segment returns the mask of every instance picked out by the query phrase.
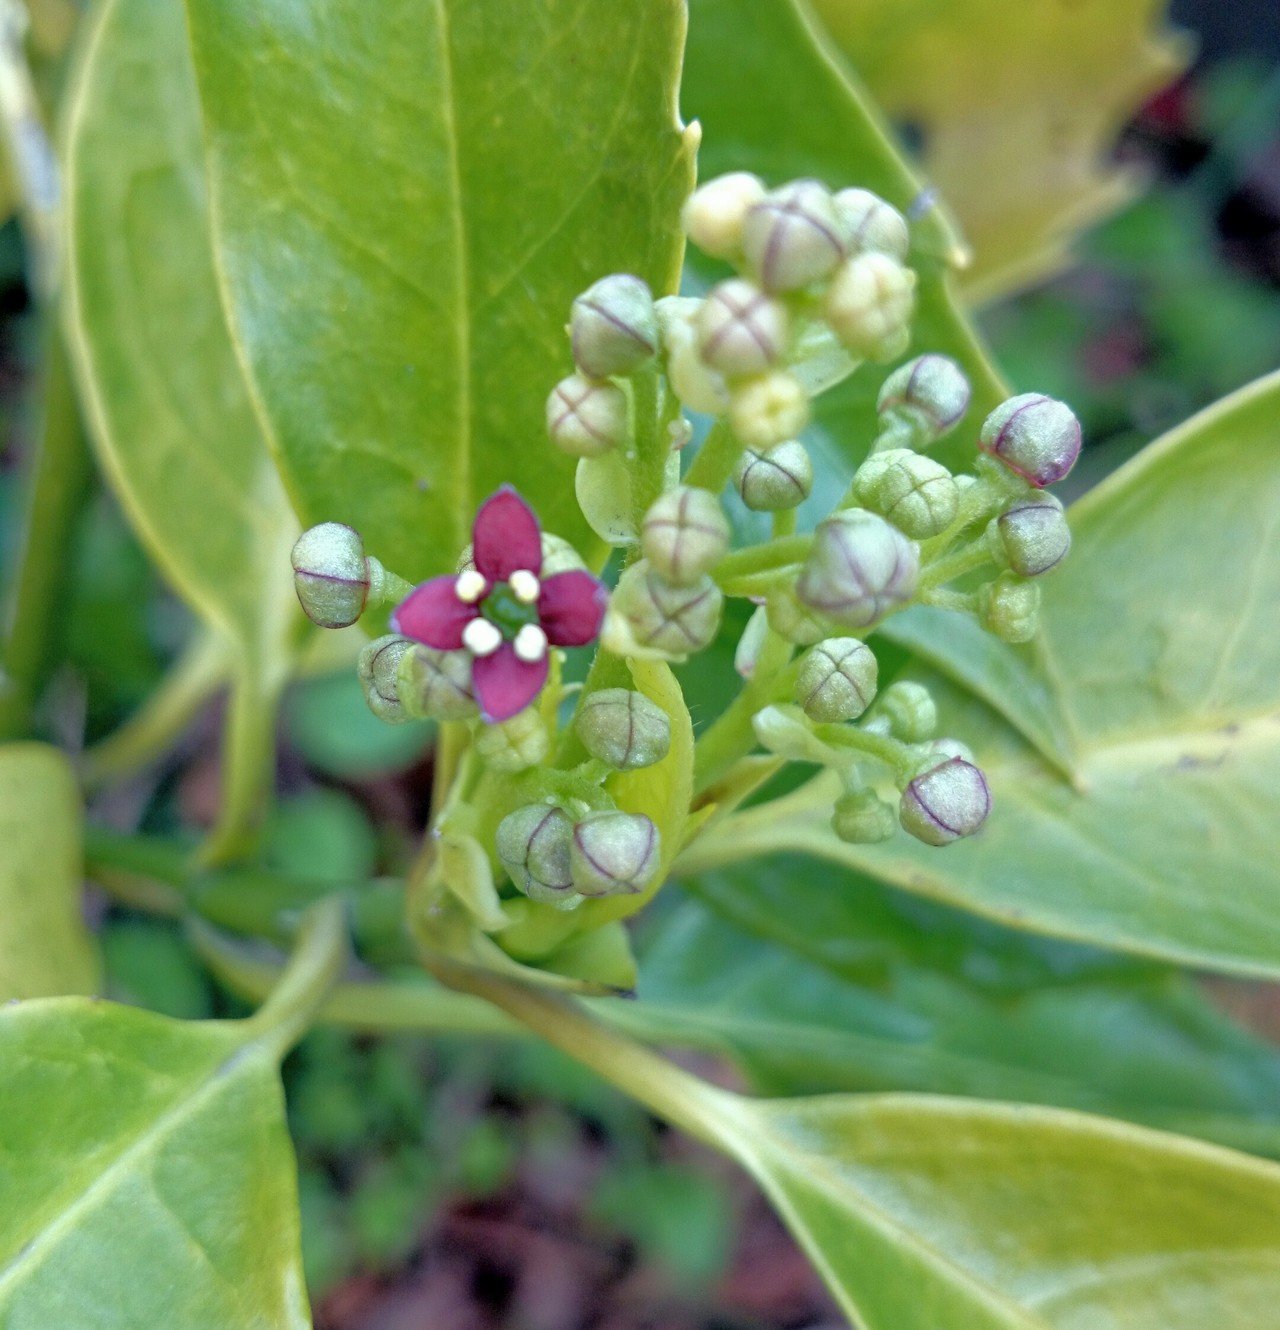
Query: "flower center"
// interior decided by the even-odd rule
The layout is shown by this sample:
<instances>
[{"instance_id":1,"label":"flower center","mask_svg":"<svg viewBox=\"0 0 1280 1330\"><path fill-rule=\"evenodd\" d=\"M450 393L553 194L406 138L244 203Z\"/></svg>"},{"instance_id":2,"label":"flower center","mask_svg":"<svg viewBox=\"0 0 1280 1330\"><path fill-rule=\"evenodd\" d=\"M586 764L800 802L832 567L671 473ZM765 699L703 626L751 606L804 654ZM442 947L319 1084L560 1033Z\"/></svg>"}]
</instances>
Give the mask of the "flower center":
<instances>
[{"instance_id":1,"label":"flower center","mask_svg":"<svg viewBox=\"0 0 1280 1330\"><path fill-rule=\"evenodd\" d=\"M536 602L527 602L518 598L508 583L497 583L479 607L481 614L501 631L504 639L510 641L514 640L521 628L527 625L537 626L540 621Z\"/></svg>"}]
</instances>

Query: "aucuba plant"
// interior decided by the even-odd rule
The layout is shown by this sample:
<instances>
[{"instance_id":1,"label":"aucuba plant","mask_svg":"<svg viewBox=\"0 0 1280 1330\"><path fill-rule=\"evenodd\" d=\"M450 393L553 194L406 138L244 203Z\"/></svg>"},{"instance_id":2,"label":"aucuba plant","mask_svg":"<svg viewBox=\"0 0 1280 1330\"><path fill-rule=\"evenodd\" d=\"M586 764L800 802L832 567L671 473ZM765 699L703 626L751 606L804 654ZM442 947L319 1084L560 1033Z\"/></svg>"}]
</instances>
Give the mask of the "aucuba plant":
<instances>
[{"instance_id":1,"label":"aucuba plant","mask_svg":"<svg viewBox=\"0 0 1280 1330\"><path fill-rule=\"evenodd\" d=\"M0 113L48 357L12 563L0 735L0 1105L0 1327L28 1330L305 1330L326 1287L309 1188L301 1211L279 1067L311 1027L453 1036L547 1043L751 1175L858 1330L1258 1330L1275 1322L1280 1269L1280 1054L1195 976L1279 979L1280 470L1274 463L1280 380L1266 377L1208 408L1109 475L1070 404L1001 377L971 311L1063 263L1071 231L1120 197L1104 166L1107 135L1177 57L1149 15L1028 0L1017 12L820 0L475 0L97 0L64 66L42 6L3 9ZM365 1082L310 1043L304 1061L344 1084L335 1116L285 1068L305 1161L315 1121L345 1132L390 1081L420 1105L422 1063ZM190 636L136 714L99 685L106 651ZM102 524L147 552L168 585L128 618ZM393 1178L406 1229L380 1250L411 1253L426 1212L421 1169ZM324 1145L324 1185L346 1192L395 1173L399 1156L352 1168ZM467 1174L453 1129L431 1136L433 1188ZM669 1254L699 1218L675 1188L657 1225ZM922 161L911 160L874 100L921 128ZM663 1139L649 1132L617 1153L633 1166ZM193 975L176 999L156 976ZM942 123L934 92L961 101Z\"/></svg>"}]
</instances>

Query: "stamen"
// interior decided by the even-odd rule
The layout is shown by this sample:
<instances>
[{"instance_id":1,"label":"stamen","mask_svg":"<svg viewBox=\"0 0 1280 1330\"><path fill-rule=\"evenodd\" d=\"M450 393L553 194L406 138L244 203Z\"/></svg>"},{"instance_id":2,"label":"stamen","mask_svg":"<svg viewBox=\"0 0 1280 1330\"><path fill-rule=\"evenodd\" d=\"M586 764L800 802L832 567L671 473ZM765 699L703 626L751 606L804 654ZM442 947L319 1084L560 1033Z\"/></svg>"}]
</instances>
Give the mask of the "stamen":
<instances>
[{"instance_id":1,"label":"stamen","mask_svg":"<svg viewBox=\"0 0 1280 1330\"><path fill-rule=\"evenodd\" d=\"M512 594L516 600L523 604L532 604L537 600L540 593L540 584L536 575L529 570L521 569L511 573L508 579L508 584Z\"/></svg>"},{"instance_id":2,"label":"stamen","mask_svg":"<svg viewBox=\"0 0 1280 1330\"><path fill-rule=\"evenodd\" d=\"M475 657L485 657L495 652L502 643L502 635L497 626L485 619L478 617L468 622L462 633L463 646Z\"/></svg>"},{"instance_id":3,"label":"stamen","mask_svg":"<svg viewBox=\"0 0 1280 1330\"><path fill-rule=\"evenodd\" d=\"M526 663L535 663L545 656L548 644L546 633L539 625L525 624L518 632L513 643L513 649L517 658Z\"/></svg>"},{"instance_id":4,"label":"stamen","mask_svg":"<svg viewBox=\"0 0 1280 1330\"><path fill-rule=\"evenodd\" d=\"M460 601L469 604L477 602L484 593L487 586L487 579L477 569L469 569L458 575L455 584L455 593Z\"/></svg>"}]
</instances>

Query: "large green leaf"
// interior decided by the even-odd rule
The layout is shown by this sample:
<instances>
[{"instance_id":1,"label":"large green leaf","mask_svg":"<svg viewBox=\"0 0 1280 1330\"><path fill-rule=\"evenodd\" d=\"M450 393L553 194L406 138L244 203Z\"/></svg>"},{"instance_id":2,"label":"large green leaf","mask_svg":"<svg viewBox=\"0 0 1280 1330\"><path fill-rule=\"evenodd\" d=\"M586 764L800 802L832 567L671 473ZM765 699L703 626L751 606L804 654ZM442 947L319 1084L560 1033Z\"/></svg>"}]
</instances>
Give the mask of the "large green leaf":
<instances>
[{"instance_id":1,"label":"large green leaf","mask_svg":"<svg viewBox=\"0 0 1280 1330\"><path fill-rule=\"evenodd\" d=\"M860 185L874 190L913 217L911 263L919 275L919 308L914 329L913 352L929 350L951 354L966 368L975 389L968 423L957 433L970 460L976 423L1006 395L977 334L957 308L950 290L950 268L962 253L961 243L940 205L929 196L888 135L854 73L811 18L801 0L692 0L683 97L684 110L704 126L698 166L703 179L735 168L756 171L774 185L799 176L813 176L833 186ZM860 460L875 433L874 397L887 370L867 365L815 403L816 418L823 431L831 499L838 494L853 461Z\"/></svg>"},{"instance_id":2,"label":"large green leaf","mask_svg":"<svg viewBox=\"0 0 1280 1330\"><path fill-rule=\"evenodd\" d=\"M917 137L923 169L957 217L975 257L962 279L966 294L983 299L1040 277L1065 261L1074 234L1126 201L1133 180L1107 160L1120 129L1148 95L1173 78L1186 61L1186 46L1160 30L1166 0L1110 0L1106 3L1065 4L1058 0L954 0L811 0L814 9L884 110Z\"/></svg>"},{"instance_id":3,"label":"large green leaf","mask_svg":"<svg viewBox=\"0 0 1280 1330\"><path fill-rule=\"evenodd\" d=\"M1280 1291L1280 1167L1225 1150L1092 1117L1046 1109L910 1096L831 1097L788 1101L732 1102L720 1116L721 1143L753 1173L822 1273L852 1323L864 1330L1193 1330L1254 1330L1273 1322Z\"/></svg>"},{"instance_id":4,"label":"large green leaf","mask_svg":"<svg viewBox=\"0 0 1280 1330\"><path fill-rule=\"evenodd\" d=\"M86 930L81 911L82 861L82 817L79 794L71 767L61 752L41 744L24 743L0 747L0 1000L92 993L97 989L100 968L96 949Z\"/></svg>"},{"instance_id":5,"label":"large green leaf","mask_svg":"<svg viewBox=\"0 0 1280 1330\"><path fill-rule=\"evenodd\" d=\"M181 9L169 0L103 0L86 45L70 101L66 147L68 333L99 459L149 551L179 592L228 644L237 683L231 730L231 802L247 817L265 782L273 706L287 669L289 636L299 622L288 556L296 526L257 425L222 315L210 248L198 113Z\"/></svg>"},{"instance_id":6,"label":"large green leaf","mask_svg":"<svg viewBox=\"0 0 1280 1330\"><path fill-rule=\"evenodd\" d=\"M726 1052L742 1065L757 1088L769 1094L909 1090L1021 1101L1107 1114L1268 1154L1280 1154L1280 1055L1217 1012L1188 981L1166 967L1013 932L880 886L852 872L782 858L703 878L650 931L641 950L638 1003L599 1003L600 1013L640 1036Z\"/></svg>"},{"instance_id":7,"label":"large green leaf","mask_svg":"<svg viewBox=\"0 0 1280 1330\"><path fill-rule=\"evenodd\" d=\"M1225 971L1280 976L1280 876L1276 869L1275 836L1280 817L1280 636L1274 631L1280 603L1280 471L1275 464L1275 423L1280 410L1280 373L1244 389L1157 442L1072 508L1076 545L1065 565L1046 582L1041 637L1020 655L1045 680L1066 741L1069 781L971 694L934 678L946 727L974 745L991 780L995 807L982 835L939 852L900 836L880 847L847 847L828 828L832 790L824 778L780 806L722 823L695 846L686 868L788 848L831 856L881 879L1028 928ZM966 656L951 671L988 697L1019 685L994 679Z\"/></svg>"},{"instance_id":8,"label":"large green leaf","mask_svg":"<svg viewBox=\"0 0 1280 1330\"><path fill-rule=\"evenodd\" d=\"M190 1330L282 1330L310 1325L301 1271L294 1164L277 1065L331 982L342 958L343 915L335 908L311 919L293 965L264 1009L249 1021L187 1023L108 1003L56 998L15 1004L0 1012L0 1194L0 1324L11 1330L128 1330L165 1325Z\"/></svg>"},{"instance_id":9,"label":"large green leaf","mask_svg":"<svg viewBox=\"0 0 1280 1330\"><path fill-rule=\"evenodd\" d=\"M453 566L479 500L505 480L518 485L553 531L591 544L573 495L573 463L546 444L543 408L547 393L570 366L564 327L572 298L605 272L636 271L659 292L673 290L679 259L678 208L689 187L693 138L682 135L673 110L685 15L679 0L620 0L585 7L569 0L487 5L447 0L323 0L303 6L278 0L187 0L208 143L218 250L232 322L287 484L303 519L350 521L395 570L414 579Z\"/></svg>"}]
</instances>

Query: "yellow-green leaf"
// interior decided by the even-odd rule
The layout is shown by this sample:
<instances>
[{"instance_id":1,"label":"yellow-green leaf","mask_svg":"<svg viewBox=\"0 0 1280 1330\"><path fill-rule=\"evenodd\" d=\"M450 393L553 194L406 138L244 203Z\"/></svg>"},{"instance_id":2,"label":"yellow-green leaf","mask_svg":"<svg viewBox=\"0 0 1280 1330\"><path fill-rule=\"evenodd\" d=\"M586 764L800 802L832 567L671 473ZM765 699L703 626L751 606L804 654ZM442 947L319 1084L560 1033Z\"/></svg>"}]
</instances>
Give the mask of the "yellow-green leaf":
<instances>
[{"instance_id":1,"label":"yellow-green leaf","mask_svg":"<svg viewBox=\"0 0 1280 1330\"><path fill-rule=\"evenodd\" d=\"M1146 97L1172 79L1187 62L1187 45L1163 27L1166 0L1091 0L1077 4L1051 0L853 0L809 0L885 112L919 136L922 167L956 216L973 252L974 264L963 276L964 293L972 299L986 299L1048 274L1065 261L1075 233L1120 206L1130 196L1133 180L1108 160L1118 133Z\"/></svg>"},{"instance_id":2,"label":"yellow-green leaf","mask_svg":"<svg viewBox=\"0 0 1280 1330\"><path fill-rule=\"evenodd\" d=\"M682 134L673 108L685 19L679 0L617 0L585 7L573 0L535 0L496 6L445 0L319 0L304 6L277 0L187 0L208 143L218 250L231 317L287 484L305 521L339 519L360 528L372 550L399 573L415 579L453 567L478 502L505 480L521 488L551 530L577 541L593 541L573 498L573 460L553 450L545 438L545 397L572 364L564 330L572 298L608 271L634 271L661 293L674 289L681 246L676 215L689 186L692 139Z\"/></svg>"},{"instance_id":3,"label":"yellow-green leaf","mask_svg":"<svg viewBox=\"0 0 1280 1330\"><path fill-rule=\"evenodd\" d=\"M82 810L74 775L66 758L56 749L34 742L0 747L0 1000L94 993L101 973L97 950L86 929L81 912L82 862Z\"/></svg>"}]
</instances>

